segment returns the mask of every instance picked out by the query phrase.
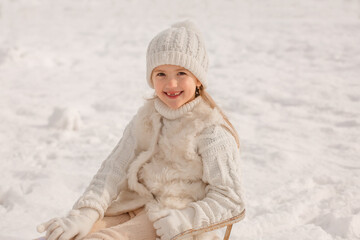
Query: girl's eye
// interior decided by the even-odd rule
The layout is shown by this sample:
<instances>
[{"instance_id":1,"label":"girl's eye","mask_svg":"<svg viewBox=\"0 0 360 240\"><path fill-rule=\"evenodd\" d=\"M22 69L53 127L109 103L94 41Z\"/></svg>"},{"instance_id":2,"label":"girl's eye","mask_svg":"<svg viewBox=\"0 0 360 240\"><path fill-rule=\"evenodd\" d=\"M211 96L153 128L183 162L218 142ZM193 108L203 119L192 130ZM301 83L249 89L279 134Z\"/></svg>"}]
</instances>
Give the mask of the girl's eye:
<instances>
[{"instance_id":1,"label":"girl's eye","mask_svg":"<svg viewBox=\"0 0 360 240\"><path fill-rule=\"evenodd\" d=\"M186 75L186 73L184 72L180 72L177 74L182 75Z\"/></svg>"},{"instance_id":2,"label":"girl's eye","mask_svg":"<svg viewBox=\"0 0 360 240\"><path fill-rule=\"evenodd\" d=\"M165 74L163 73L159 73L155 76L165 76Z\"/></svg>"}]
</instances>

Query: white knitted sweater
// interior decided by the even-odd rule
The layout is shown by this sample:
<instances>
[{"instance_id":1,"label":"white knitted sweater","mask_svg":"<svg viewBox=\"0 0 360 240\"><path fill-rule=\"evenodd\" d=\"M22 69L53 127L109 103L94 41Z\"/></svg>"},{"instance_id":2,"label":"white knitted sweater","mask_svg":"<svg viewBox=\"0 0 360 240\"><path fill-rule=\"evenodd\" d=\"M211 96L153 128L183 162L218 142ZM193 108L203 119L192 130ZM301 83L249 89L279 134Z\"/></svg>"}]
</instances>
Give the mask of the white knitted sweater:
<instances>
[{"instance_id":1,"label":"white knitted sweater","mask_svg":"<svg viewBox=\"0 0 360 240\"><path fill-rule=\"evenodd\" d=\"M111 154L104 162L83 195L74 205L74 209L89 207L98 211L101 218L105 215L117 215L146 205L148 211L152 213L152 219L157 209L168 209L177 213L157 217L173 224L166 224L169 239L186 230L203 228L212 224L224 221L241 213L244 208L242 197L239 176L239 152L234 138L224 126L225 122L217 109L212 109L199 97L176 110L172 110L158 99L150 100L141 108L126 128L122 138Z\"/></svg>"}]
</instances>

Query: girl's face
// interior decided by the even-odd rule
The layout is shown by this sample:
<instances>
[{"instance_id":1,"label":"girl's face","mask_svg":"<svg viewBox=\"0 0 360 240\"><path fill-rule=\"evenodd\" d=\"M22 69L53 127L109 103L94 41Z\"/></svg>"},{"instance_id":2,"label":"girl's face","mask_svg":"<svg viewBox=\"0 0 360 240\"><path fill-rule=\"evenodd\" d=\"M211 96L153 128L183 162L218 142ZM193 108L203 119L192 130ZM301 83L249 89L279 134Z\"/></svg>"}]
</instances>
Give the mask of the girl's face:
<instances>
[{"instance_id":1,"label":"girl's face","mask_svg":"<svg viewBox=\"0 0 360 240\"><path fill-rule=\"evenodd\" d=\"M195 98L195 92L196 86L200 87L201 85L200 81L189 71L182 67L174 65L161 65L154 69L151 76L152 80L155 90L157 96L169 107L173 109L176 109L189 102Z\"/></svg>"}]
</instances>

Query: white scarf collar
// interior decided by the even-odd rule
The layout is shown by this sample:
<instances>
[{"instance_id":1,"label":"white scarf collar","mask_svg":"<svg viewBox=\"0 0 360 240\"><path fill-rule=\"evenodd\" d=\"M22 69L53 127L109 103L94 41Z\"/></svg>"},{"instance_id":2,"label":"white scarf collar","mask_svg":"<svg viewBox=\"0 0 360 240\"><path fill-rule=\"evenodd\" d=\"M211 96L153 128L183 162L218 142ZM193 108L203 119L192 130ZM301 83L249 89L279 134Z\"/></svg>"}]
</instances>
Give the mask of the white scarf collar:
<instances>
[{"instance_id":1,"label":"white scarf collar","mask_svg":"<svg viewBox=\"0 0 360 240\"><path fill-rule=\"evenodd\" d=\"M180 108L176 109L172 109L170 108L157 97L155 100L155 109L164 117L168 119L173 120L178 118L184 115L188 112L189 112L202 100L201 96L198 96L198 97L191 101L181 106Z\"/></svg>"}]
</instances>

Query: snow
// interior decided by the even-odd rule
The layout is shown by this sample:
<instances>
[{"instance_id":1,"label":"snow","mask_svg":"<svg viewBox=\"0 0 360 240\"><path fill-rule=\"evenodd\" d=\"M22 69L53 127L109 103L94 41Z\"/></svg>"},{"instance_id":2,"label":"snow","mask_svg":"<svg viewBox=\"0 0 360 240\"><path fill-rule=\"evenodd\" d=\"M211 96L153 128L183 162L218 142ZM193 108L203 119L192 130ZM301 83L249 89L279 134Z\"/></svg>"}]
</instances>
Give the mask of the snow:
<instances>
[{"instance_id":1,"label":"snow","mask_svg":"<svg viewBox=\"0 0 360 240\"><path fill-rule=\"evenodd\" d=\"M78 110L70 108L62 108L56 107L51 115L48 120L48 126L64 130L72 130L77 131L81 128L83 124Z\"/></svg>"},{"instance_id":2,"label":"snow","mask_svg":"<svg viewBox=\"0 0 360 240\"><path fill-rule=\"evenodd\" d=\"M210 56L210 67L208 76L209 92L227 114L239 133L241 145L243 187L246 195L247 218L233 227L231 239L301 240L360 239L360 43L360 0L265 0L231 1L151 0L147 1L85 0L80 1L0 0L0 213L0 239L24 240L41 236L36 232L36 225L51 218L65 215L82 193L102 162L118 141L126 124L145 100L154 93L147 85L145 78L145 56L147 45L154 35L179 20L194 19L203 33Z\"/></svg>"}]
</instances>

